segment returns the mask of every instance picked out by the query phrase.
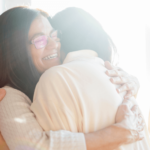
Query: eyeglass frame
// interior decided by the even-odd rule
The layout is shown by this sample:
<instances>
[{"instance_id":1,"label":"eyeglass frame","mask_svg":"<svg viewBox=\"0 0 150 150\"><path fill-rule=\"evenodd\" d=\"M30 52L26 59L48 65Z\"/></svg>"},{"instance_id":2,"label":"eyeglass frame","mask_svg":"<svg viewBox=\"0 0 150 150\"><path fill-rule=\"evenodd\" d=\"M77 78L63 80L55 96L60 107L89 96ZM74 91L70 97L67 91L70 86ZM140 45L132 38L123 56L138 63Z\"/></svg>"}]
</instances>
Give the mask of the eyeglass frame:
<instances>
[{"instance_id":1,"label":"eyeglass frame","mask_svg":"<svg viewBox=\"0 0 150 150\"><path fill-rule=\"evenodd\" d=\"M55 31L56 33L57 31L57 38L55 39L59 39L59 41L55 41L58 42L60 42L60 35L61 37L62 32L58 30L53 30L51 34L50 35L50 36L44 35L45 34L41 35L40 35L35 38L29 42L30 46L32 43L34 45L36 49L41 49L46 47L48 43L49 39L49 38L53 39L51 36ZM45 46L41 48L37 48L35 43L34 42L35 39L41 36L43 36L47 37L47 42ZM59 33L59 38L58 36Z\"/></svg>"}]
</instances>

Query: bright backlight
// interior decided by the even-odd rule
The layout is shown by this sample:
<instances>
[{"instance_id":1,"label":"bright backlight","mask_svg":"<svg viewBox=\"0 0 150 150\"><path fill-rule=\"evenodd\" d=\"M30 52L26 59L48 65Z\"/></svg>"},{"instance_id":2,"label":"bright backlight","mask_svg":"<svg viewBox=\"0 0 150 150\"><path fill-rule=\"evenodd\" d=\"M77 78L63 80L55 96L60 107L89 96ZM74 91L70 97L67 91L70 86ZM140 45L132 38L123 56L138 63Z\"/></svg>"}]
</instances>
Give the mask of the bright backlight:
<instances>
[{"instance_id":1,"label":"bright backlight","mask_svg":"<svg viewBox=\"0 0 150 150\"><path fill-rule=\"evenodd\" d=\"M138 101L147 121L149 107L150 105L150 97L147 93L148 85L147 87L148 82L146 76L147 78L146 67L146 63L145 32L145 15L144 17L145 10L145 6L144 1L130 0L123 1L117 0L93 0L89 1L85 0L77 0L73 1L69 0L32 0L32 6L37 7L43 9L48 12L52 16L58 12L66 8L71 6L78 7L82 8L92 14L102 24L104 28L111 37L116 45L119 55L119 66L125 70L129 73L135 76L140 80L141 86L138 96Z\"/></svg>"}]
</instances>

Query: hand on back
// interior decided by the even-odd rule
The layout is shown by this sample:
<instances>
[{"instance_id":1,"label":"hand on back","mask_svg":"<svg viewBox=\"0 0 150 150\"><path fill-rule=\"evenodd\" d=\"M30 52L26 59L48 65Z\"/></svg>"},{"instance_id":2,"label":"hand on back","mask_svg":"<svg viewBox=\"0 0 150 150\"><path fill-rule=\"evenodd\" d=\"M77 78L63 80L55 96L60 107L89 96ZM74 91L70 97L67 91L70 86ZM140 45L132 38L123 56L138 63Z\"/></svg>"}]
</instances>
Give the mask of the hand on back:
<instances>
[{"instance_id":1,"label":"hand on back","mask_svg":"<svg viewBox=\"0 0 150 150\"><path fill-rule=\"evenodd\" d=\"M124 91L127 91L127 94L125 95L125 99L127 99L133 96L135 96L135 98L138 92L138 90L140 86L138 79L135 77L130 75L120 68L112 65L111 66L110 62L106 61L105 64L105 66L108 70L106 72L107 75L111 77L110 80L113 84L121 85L117 90L118 93L120 93Z\"/></svg>"},{"instance_id":2,"label":"hand on back","mask_svg":"<svg viewBox=\"0 0 150 150\"><path fill-rule=\"evenodd\" d=\"M115 118L116 123L115 126L128 130L129 134L129 136L127 138L126 144L132 143L143 139L144 138L144 134L143 132L145 125L144 120L140 111L137 105L134 105L133 107L131 100L124 100L122 104L118 107L118 110L116 116L116 120Z\"/></svg>"}]
</instances>

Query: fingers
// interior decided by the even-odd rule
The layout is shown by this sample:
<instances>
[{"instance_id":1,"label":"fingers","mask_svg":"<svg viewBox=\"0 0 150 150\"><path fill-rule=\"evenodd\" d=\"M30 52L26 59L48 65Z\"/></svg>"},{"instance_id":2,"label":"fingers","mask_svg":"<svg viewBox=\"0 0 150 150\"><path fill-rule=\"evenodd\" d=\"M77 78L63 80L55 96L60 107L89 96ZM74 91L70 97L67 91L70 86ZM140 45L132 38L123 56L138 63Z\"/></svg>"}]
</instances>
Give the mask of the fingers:
<instances>
[{"instance_id":1,"label":"fingers","mask_svg":"<svg viewBox=\"0 0 150 150\"><path fill-rule=\"evenodd\" d=\"M142 114L141 114L137 105L134 105L131 110L133 114L134 114L137 119L136 124L136 128L138 132L140 132L144 130L145 124Z\"/></svg>"},{"instance_id":2,"label":"fingers","mask_svg":"<svg viewBox=\"0 0 150 150\"><path fill-rule=\"evenodd\" d=\"M116 114L115 121L116 123L123 122L121 121L125 120L129 118L129 116L133 115L133 114L130 109L131 109L131 108L133 105L131 100L123 100L122 104L119 106Z\"/></svg>"},{"instance_id":3,"label":"fingers","mask_svg":"<svg viewBox=\"0 0 150 150\"><path fill-rule=\"evenodd\" d=\"M139 87L139 83L136 77L130 76L124 71L116 67L112 66L109 62L105 62L106 69L107 68L111 70L107 70L106 73L107 75L111 77L110 80L113 84L121 85L118 89L117 87L117 92L120 93L126 91L127 91L127 92L124 98L127 99L131 97L136 95L138 91Z\"/></svg>"},{"instance_id":4,"label":"fingers","mask_svg":"<svg viewBox=\"0 0 150 150\"><path fill-rule=\"evenodd\" d=\"M125 77L129 75L125 72L120 70L120 71L117 69L113 69L115 70L107 70L106 73L108 76L113 77L117 77L121 76Z\"/></svg>"},{"instance_id":5,"label":"fingers","mask_svg":"<svg viewBox=\"0 0 150 150\"><path fill-rule=\"evenodd\" d=\"M132 101L128 99L127 99L123 100L123 101L121 105L125 105L129 108L127 109L131 109L131 108L133 105Z\"/></svg>"},{"instance_id":6,"label":"fingers","mask_svg":"<svg viewBox=\"0 0 150 150\"><path fill-rule=\"evenodd\" d=\"M137 78L129 75L124 71L121 69L110 64L110 62L106 61L105 63L105 67L110 70L105 71L107 72L106 73L110 78L111 76L110 81L114 84L121 85L120 87L116 89L118 93L124 92L125 91L127 92L124 98L127 99L133 96L135 96L135 98L138 92L138 90L140 86L139 82Z\"/></svg>"},{"instance_id":7,"label":"fingers","mask_svg":"<svg viewBox=\"0 0 150 150\"><path fill-rule=\"evenodd\" d=\"M138 115L138 120L137 129L139 132L143 131L145 126L145 122L143 117L141 113L139 114Z\"/></svg>"},{"instance_id":8,"label":"fingers","mask_svg":"<svg viewBox=\"0 0 150 150\"><path fill-rule=\"evenodd\" d=\"M131 136L132 134L132 141L133 139L132 143L133 142L139 141L144 139L144 135L143 132L139 132L135 130L130 130Z\"/></svg>"},{"instance_id":9,"label":"fingers","mask_svg":"<svg viewBox=\"0 0 150 150\"><path fill-rule=\"evenodd\" d=\"M144 123L142 124L137 127L137 131L140 132L142 132L144 130L145 124Z\"/></svg>"},{"instance_id":10,"label":"fingers","mask_svg":"<svg viewBox=\"0 0 150 150\"><path fill-rule=\"evenodd\" d=\"M123 86L120 86L120 87L116 89L118 93L120 93L126 91L127 91L127 92L124 98L127 99L128 99L133 96L137 93L136 90L137 92L137 87L135 83L136 82L129 81L127 78L123 77L114 77L109 80L114 84L121 85Z\"/></svg>"},{"instance_id":11,"label":"fingers","mask_svg":"<svg viewBox=\"0 0 150 150\"><path fill-rule=\"evenodd\" d=\"M143 132L139 132L139 135L138 140L143 140L144 139L144 135Z\"/></svg>"},{"instance_id":12,"label":"fingers","mask_svg":"<svg viewBox=\"0 0 150 150\"><path fill-rule=\"evenodd\" d=\"M126 99L128 99L136 94L135 90L131 90L127 92L127 94L123 97Z\"/></svg>"},{"instance_id":13,"label":"fingers","mask_svg":"<svg viewBox=\"0 0 150 150\"><path fill-rule=\"evenodd\" d=\"M5 97L6 93L7 92L3 89L0 89L0 101Z\"/></svg>"},{"instance_id":14,"label":"fingers","mask_svg":"<svg viewBox=\"0 0 150 150\"><path fill-rule=\"evenodd\" d=\"M132 100L123 100L122 104L119 106L116 116L116 122L118 126L119 124L119 126L124 128L129 131L129 135L127 139L129 141L126 143L131 143L142 140L144 137L144 132L143 134L144 126L144 120L137 105L135 105L133 106Z\"/></svg>"},{"instance_id":15,"label":"fingers","mask_svg":"<svg viewBox=\"0 0 150 150\"><path fill-rule=\"evenodd\" d=\"M110 81L114 84L120 85L121 84L127 83L129 81L125 78L120 76L121 77L116 77L110 78Z\"/></svg>"},{"instance_id":16,"label":"fingers","mask_svg":"<svg viewBox=\"0 0 150 150\"><path fill-rule=\"evenodd\" d=\"M115 69L116 68L112 65L111 64L109 61L105 61L104 66L105 64L105 67L109 70Z\"/></svg>"},{"instance_id":17,"label":"fingers","mask_svg":"<svg viewBox=\"0 0 150 150\"><path fill-rule=\"evenodd\" d=\"M123 100L122 104L118 107L121 108L119 112L117 110L116 119L117 120L116 123L117 123L122 127L128 130L130 135L129 137L128 135L128 142L131 143L142 140L144 138L144 134L143 132L145 124L144 125L144 120L137 105L131 106L133 105L131 100ZM120 114L122 113L123 115ZM118 117L117 115L118 113Z\"/></svg>"},{"instance_id":18,"label":"fingers","mask_svg":"<svg viewBox=\"0 0 150 150\"><path fill-rule=\"evenodd\" d=\"M136 77L130 76L124 71L113 69L114 70L108 70L107 69L106 74L111 77L110 80L113 84L121 85L117 90L118 94L119 93L126 91L127 91L127 94L125 96L126 99L130 98L132 96L136 96L139 88L140 86L138 79Z\"/></svg>"},{"instance_id":19,"label":"fingers","mask_svg":"<svg viewBox=\"0 0 150 150\"><path fill-rule=\"evenodd\" d=\"M144 120L141 114L142 113L139 113L138 105L137 107L136 105L132 107L131 111L134 113L135 117L136 119L137 117L136 125L136 129L135 130L131 130L131 133L133 137L133 139L135 142L141 140L143 140L144 136L143 129L144 131L145 124Z\"/></svg>"},{"instance_id":20,"label":"fingers","mask_svg":"<svg viewBox=\"0 0 150 150\"><path fill-rule=\"evenodd\" d=\"M133 90L135 87L133 83L131 82L127 83L126 83L121 86L117 89L117 92L120 93L126 91ZM130 93L131 95L131 92Z\"/></svg>"},{"instance_id":21,"label":"fingers","mask_svg":"<svg viewBox=\"0 0 150 150\"><path fill-rule=\"evenodd\" d=\"M112 65L109 61L105 61L104 63L105 67L109 70L114 70L112 69L120 70L121 72L122 69L116 66Z\"/></svg>"},{"instance_id":22,"label":"fingers","mask_svg":"<svg viewBox=\"0 0 150 150\"><path fill-rule=\"evenodd\" d=\"M122 79L122 83L125 83L123 85L116 89L118 93L120 93L126 91L127 91L127 92L124 98L127 99L128 99L133 96L137 94L138 88L136 84L135 83L135 82L130 81L132 82L128 82L128 80L126 79ZM118 79L118 83L119 85L119 81ZM121 84L121 81L120 82Z\"/></svg>"},{"instance_id":23,"label":"fingers","mask_svg":"<svg viewBox=\"0 0 150 150\"><path fill-rule=\"evenodd\" d=\"M139 113L139 109L137 105L134 105L131 109L132 113L133 112L137 117Z\"/></svg>"}]
</instances>

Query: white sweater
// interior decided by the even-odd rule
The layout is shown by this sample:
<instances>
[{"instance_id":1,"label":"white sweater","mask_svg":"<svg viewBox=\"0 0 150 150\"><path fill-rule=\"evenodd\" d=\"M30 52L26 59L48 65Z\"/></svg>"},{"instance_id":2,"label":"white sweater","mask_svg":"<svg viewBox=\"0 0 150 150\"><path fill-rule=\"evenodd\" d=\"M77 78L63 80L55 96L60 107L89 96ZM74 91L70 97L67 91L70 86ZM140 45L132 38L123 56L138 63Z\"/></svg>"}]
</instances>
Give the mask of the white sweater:
<instances>
[{"instance_id":1,"label":"white sweater","mask_svg":"<svg viewBox=\"0 0 150 150\"><path fill-rule=\"evenodd\" d=\"M5 89L7 93L5 97L0 103L0 129L3 136L10 150L86 150L86 147L84 135L81 133L74 133L67 131L49 131L45 132L41 127L37 121L34 114L33 113L30 109L31 102L27 96L21 92L12 88L8 87L3 88Z\"/></svg>"},{"instance_id":2,"label":"white sweater","mask_svg":"<svg viewBox=\"0 0 150 150\"><path fill-rule=\"evenodd\" d=\"M76 132L82 132L86 133L96 131L102 129L115 123L115 118L118 107L122 102L124 93L119 95L116 90L116 86L111 83L108 76L105 74L106 70L101 59L97 57L97 53L93 51L89 50L83 50L79 51L68 53L63 65L57 66L50 69L45 72L41 77L36 87L34 98L34 100L31 106L32 111L34 112L38 121L45 131L52 130L56 131L61 129ZM148 139L145 134L145 139L140 142L137 142L133 144L127 145L120 147L120 149L125 150L149 150Z\"/></svg>"}]
</instances>

